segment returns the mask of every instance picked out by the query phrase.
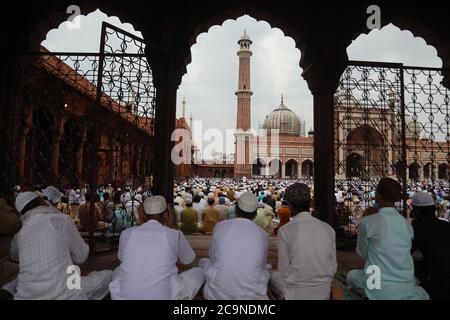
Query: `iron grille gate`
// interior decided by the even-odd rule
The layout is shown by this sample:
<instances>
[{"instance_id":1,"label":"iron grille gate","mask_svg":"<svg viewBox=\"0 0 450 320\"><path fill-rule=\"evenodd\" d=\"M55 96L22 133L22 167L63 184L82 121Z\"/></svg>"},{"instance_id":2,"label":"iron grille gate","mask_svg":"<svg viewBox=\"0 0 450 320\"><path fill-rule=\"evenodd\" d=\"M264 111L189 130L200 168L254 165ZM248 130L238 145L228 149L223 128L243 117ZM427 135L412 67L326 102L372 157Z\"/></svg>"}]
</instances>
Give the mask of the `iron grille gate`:
<instances>
[{"instance_id":1,"label":"iron grille gate","mask_svg":"<svg viewBox=\"0 0 450 320\"><path fill-rule=\"evenodd\" d=\"M440 191L448 190L448 168L450 157L450 140L449 91L440 84L443 70L435 68L408 67L401 64L351 61L342 76L335 97L335 159L336 189L338 201L338 212L350 213L350 218L356 226L365 208L373 201L375 187L380 177L390 177L397 178L407 192L426 188L439 196ZM404 201L398 205L406 217L409 213L408 202ZM339 219L344 219L347 214L342 214ZM343 221L351 225L352 221Z\"/></svg>"},{"instance_id":2,"label":"iron grille gate","mask_svg":"<svg viewBox=\"0 0 450 320\"><path fill-rule=\"evenodd\" d=\"M152 184L152 163L156 100L156 91L153 85L152 71L146 57L144 40L103 21L100 48L98 53L62 52L49 52L42 46L40 52L21 55L12 78L12 98L7 102L13 112L8 120L9 124L7 146L4 151L10 165L2 174L9 186L20 185L24 188L39 190L51 184L63 191L66 205L60 205L60 209L73 217L81 233L88 241L92 252L117 246L119 233L139 220L139 208Z\"/></svg>"}]
</instances>

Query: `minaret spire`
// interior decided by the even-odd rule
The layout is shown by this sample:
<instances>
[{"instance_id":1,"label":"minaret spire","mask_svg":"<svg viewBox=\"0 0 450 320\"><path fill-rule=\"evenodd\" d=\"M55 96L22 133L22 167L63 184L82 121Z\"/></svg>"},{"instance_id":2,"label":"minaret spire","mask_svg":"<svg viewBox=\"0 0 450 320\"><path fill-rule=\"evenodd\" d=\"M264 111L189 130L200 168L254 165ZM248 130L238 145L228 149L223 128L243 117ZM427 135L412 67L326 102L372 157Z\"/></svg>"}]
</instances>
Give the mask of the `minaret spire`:
<instances>
[{"instance_id":1,"label":"minaret spire","mask_svg":"<svg viewBox=\"0 0 450 320\"><path fill-rule=\"evenodd\" d=\"M251 175L251 156L249 138L249 131L251 128L251 97L253 93L251 90L250 75L250 59L252 55L251 46L252 42L245 30L243 34L238 41L239 49L237 53L239 60L239 66L238 87L235 93L237 97L237 107L236 140L234 175L239 178Z\"/></svg>"},{"instance_id":2,"label":"minaret spire","mask_svg":"<svg viewBox=\"0 0 450 320\"><path fill-rule=\"evenodd\" d=\"M182 102L182 118L186 119L185 118L185 113L186 107L185 109L186 105L186 99L184 95Z\"/></svg>"}]
</instances>

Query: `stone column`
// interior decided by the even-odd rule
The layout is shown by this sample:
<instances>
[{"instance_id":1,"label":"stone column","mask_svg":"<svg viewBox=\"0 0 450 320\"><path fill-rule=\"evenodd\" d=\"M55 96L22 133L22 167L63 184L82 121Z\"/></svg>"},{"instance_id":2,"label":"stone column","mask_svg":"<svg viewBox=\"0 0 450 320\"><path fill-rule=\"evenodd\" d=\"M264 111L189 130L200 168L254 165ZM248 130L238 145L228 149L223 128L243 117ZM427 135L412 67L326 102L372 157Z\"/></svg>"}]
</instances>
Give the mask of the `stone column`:
<instances>
[{"instance_id":1,"label":"stone column","mask_svg":"<svg viewBox=\"0 0 450 320\"><path fill-rule=\"evenodd\" d=\"M59 167L60 147L60 143L62 138L64 134L64 126L66 119L62 116L56 118L56 131L52 141L52 155L51 160L52 176L54 180L54 182L56 182L59 176Z\"/></svg>"},{"instance_id":2,"label":"stone column","mask_svg":"<svg viewBox=\"0 0 450 320\"><path fill-rule=\"evenodd\" d=\"M138 145L140 144L136 145L136 174L140 179L141 177L141 170L142 153L142 149L140 145Z\"/></svg>"},{"instance_id":3,"label":"stone column","mask_svg":"<svg viewBox=\"0 0 450 320\"><path fill-rule=\"evenodd\" d=\"M76 170L78 178L81 184L83 173L83 167L84 151L84 147L87 141L87 132L86 127L83 127L82 130L81 140L79 148L77 152L77 157Z\"/></svg>"},{"instance_id":4,"label":"stone column","mask_svg":"<svg viewBox=\"0 0 450 320\"><path fill-rule=\"evenodd\" d=\"M24 124L20 131L19 141L18 156L18 161L19 175L23 180L25 173L25 162L26 154L27 136L30 130L33 126L33 111L31 106L27 106L25 110L24 120Z\"/></svg>"},{"instance_id":5,"label":"stone column","mask_svg":"<svg viewBox=\"0 0 450 320\"><path fill-rule=\"evenodd\" d=\"M343 167L338 166L337 171L338 169L337 175L338 173L340 179L343 176L345 176L345 165L346 161L344 161L344 149L341 147L339 147L338 152L339 155L338 162ZM338 133L338 140L345 144L344 139L346 139L344 129L340 127L339 126ZM343 121L348 121L343 119L344 117L345 116L341 113L338 115L342 124Z\"/></svg>"},{"instance_id":6,"label":"stone column","mask_svg":"<svg viewBox=\"0 0 450 320\"><path fill-rule=\"evenodd\" d=\"M283 180L286 176L285 174L286 172L286 166L285 164L281 164L281 177Z\"/></svg>"},{"instance_id":7,"label":"stone column","mask_svg":"<svg viewBox=\"0 0 450 320\"><path fill-rule=\"evenodd\" d=\"M334 94L339 82L340 77L347 63L347 58L344 47L338 48L337 43L334 48L335 52L330 52L330 42L333 40L324 38L321 42L314 45L304 58L304 62L310 61L309 65L303 65L303 74L314 97L314 200L315 210L322 220L335 227L337 226L337 219L335 210L334 199L335 178L334 161ZM326 50L327 54L320 54Z\"/></svg>"},{"instance_id":8,"label":"stone column","mask_svg":"<svg viewBox=\"0 0 450 320\"><path fill-rule=\"evenodd\" d=\"M154 83L158 93L156 96L155 135L154 150L149 151L154 153L154 158L152 163L153 185L153 189L154 193L164 196L170 204L173 200L173 195L174 165L171 159L171 151L174 144L171 140L172 133L175 127L176 115L176 94L179 83L177 83L180 79L175 77L176 66L174 64L173 56L169 53L158 52L152 48L147 54L152 62L154 60L155 68L153 69L154 77ZM175 221L170 219L171 223Z\"/></svg>"}]
</instances>

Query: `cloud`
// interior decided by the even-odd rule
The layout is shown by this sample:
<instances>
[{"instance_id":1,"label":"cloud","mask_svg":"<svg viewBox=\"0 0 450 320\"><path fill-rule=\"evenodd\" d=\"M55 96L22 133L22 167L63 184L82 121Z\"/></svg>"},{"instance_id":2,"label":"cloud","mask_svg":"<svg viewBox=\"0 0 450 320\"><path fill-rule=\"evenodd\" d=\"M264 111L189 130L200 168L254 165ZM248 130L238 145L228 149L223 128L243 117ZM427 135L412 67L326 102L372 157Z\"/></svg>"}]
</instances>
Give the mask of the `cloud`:
<instances>
[{"instance_id":1,"label":"cloud","mask_svg":"<svg viewBox=\"0 0 450 320\"><path fill-rule=\"evenodd\" d=\"M379 30L372 30L369 34L360 36L347 48L347 52L351 60L358 60L379 61L401 63L411 66L438 67L442 67L442 61L437 55L437 51L433 46L427 45L424 39L416 37L410 32L406 30L402 31L391 23Z\"/></svg>"},{"instance_id":2,"label":"cloud","mask_svg":"<svg viewBox=\"0 0 450 320\"><path fill-rule=\"evenodd\" d=\"M79 21L80 28L71 28L71 23L65 22L61 23L57 29L53 29L49 31L45 39L41 44L50 51L77 52L99 52L101 29L102 22L105 21L137 36L142 37L141 32L135 30L131 24L121 22L118 17L109 17L99 10L93 12L86 15L81 15L74 20L74 22Z\"/></svg>"}]
</instances>

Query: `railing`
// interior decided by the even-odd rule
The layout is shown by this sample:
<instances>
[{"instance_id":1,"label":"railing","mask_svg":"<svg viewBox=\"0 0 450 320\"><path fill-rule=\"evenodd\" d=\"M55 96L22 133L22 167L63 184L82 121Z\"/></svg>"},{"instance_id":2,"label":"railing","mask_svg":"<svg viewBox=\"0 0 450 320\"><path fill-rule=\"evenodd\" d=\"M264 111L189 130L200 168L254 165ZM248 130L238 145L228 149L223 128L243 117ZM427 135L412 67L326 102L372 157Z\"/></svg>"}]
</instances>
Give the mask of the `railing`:
<instances>
[{"instance_id":1,"label":"railing","mask_svg":"<svg viewBox=\"0 0 450 320\"><path fill-rule=\"evenodd\" d=\"M102 26L99 53L63 52L50 52L42 47L41 51L21 55L12 74L8 105L12 111L9 119L1 119L11 123L5 150L1 150L8 160L8 166L2 172L6 184L10 186L19 185L24 189L40 190L49 185L53 185L63 192L63 203L60 207L61 211L72 216L82 234L88 241L92 252L116 246L120 231L137 223L141 204L151 188L155 124L156 92L153 82L152 72L145 51L145 40L104 22Z\"/></svg>"},{"instance_id":2,"label":"railing","mask_svg":"<svg viewBox=\"0 0 450 320\"><path fill-rule=\"evenodd\" d=\"M439 201L438 191L448 187L449 175L450 139L449 90L440 84L443 70L435 68L409 67L403 64L351 61L340 79L340 83L335 95L335 160L336 184L340 205L351 202L352 208L347 214L357 222L366 207L373 204L374 192L378 180L382 177L396 178L407 192L425 189L435 192ZM409 207L406 200L397 205L406 217L409 213ZM344 205L348 210L350 205Z\"/></svg>"}]
</instances>

